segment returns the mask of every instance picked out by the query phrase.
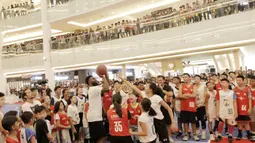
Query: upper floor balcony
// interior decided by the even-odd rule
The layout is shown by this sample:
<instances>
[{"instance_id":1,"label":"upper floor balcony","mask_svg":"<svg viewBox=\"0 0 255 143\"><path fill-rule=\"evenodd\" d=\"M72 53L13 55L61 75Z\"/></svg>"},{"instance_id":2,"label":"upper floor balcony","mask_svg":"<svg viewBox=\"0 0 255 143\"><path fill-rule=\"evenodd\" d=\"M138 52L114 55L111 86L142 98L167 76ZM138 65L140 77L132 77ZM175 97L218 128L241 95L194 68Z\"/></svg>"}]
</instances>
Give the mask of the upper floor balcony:
<instances>
[{"instance_id":1,"label":"upper floor balcony","mask_svg":"<svg viewBox=\"0 0 255 143\"><path fill-rule=\"evenodd\" d=\"M190 13L185 13L178 15L161 17L152 21L141 22L140 26L141 30L129 28L127 32L118 31L114 28L108 31L83 33L80 35L75 35L58 40L54 38L51 42L52 47L51 60L53 68L59 69L63 68L72 67L88 66L102 63L119 64L123 64L126 62L139 61L146 58L150 60L158 60L166 57L173 58L182 55L193 55L194 53L198 53L202 54L206 51L220 52L227 49L231 50L253 44L255 43L255 27L254 23L255 19L255 10L248 8L243 13L236 9L237 5L227 5L227 7L224 5L215 9L211 8L198 12L194 11ZM28 50L21 49L19 54L14 51L11 57L6 55L3 61L3 68L5 73L8 72L36 69L43 69L43 55L40 50L42 50L41 44L36 44L32 46L30 45ZM230 9L230 13L223 12Z\"/></svg>"},{"instance_id":2,"label":"upper floor balcony","mask_svg":"<svg viewBox=\"0 0 255 143\"><path fill-rule=\"evenodd\" d=\"M122 0L47 0L48 2L48 18L50 22L52 22L64 19L71 17L79 16L86 13L92 15L90 14L98 10L104 11L103 10L103 8L110 9L108 8L115 7L121 4L125 4L125 2L132 2L135 0L128 0L130 1ZM2 4L3 6L0 12L0 31L4 31L12 29L24 27L29 25L33 25L41 23L41 21L40 0L32 0L36 2L30 3L32 2L25 2L20 4L14 3L16 4L11 4L8 0L8 4L4 5L5 3Z\"/></svg>"},{"instance_id":3,"label":"upper floor balcony","mask_svg":"<svg viewBox=\"0 0 255 143\"><path fill-rule=\"evenodd\" d=\"M107 26L98 27L95 29L89 28L72 33L64 35L52 37L52 41L50 41L51 46L53 51L79 47L87 45L94 47L96 43L108 42L119 39L127 38L138 35L157 31L171 28L181 28L187 25L193 24L197 23L216 19L227 16L234 15L244 12L248 12L253 13L255 6L255 0L250 0L248 4L242 6L235 0L228 0L223 2L218 2L206 4L195 10L179 11L172 9L172 11L168 10L168 14L162 14L167 11L160 11L152 12L151 17L146 16L142 19L134 20L127 20ZM14 44L3 47L4 56L9 57L20 55L20 56L35 53L39 53L43 51L42 39L26 42L22 44ZM179 35L180 39L181 38L185 39L185 35ZM217 37L217 33L213 34ZM152 40L151 38L146 40Z\"/></svg>"}]
</instances>

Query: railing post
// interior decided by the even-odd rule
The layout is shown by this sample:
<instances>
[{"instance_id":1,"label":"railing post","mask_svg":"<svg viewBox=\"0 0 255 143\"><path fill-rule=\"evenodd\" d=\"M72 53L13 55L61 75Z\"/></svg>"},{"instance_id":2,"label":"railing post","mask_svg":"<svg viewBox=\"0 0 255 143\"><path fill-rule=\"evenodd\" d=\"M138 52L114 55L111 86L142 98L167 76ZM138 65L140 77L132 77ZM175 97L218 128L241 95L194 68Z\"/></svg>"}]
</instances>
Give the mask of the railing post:
<instances>
[{"instance_id":1,"label":"railing post","mask_svg":"<svg viewBox=\"0 0 255 143\"><path fill-rule=\"evenodd\" d=\"M4 33L0 32L0 92L5 93L3 94L7 94L6 84L7 84L6 78L4 74L3 67L3 57L2 53L3 49L3 43L4 45L3 41L4 37Z\"/></svg>"}]
</instances>

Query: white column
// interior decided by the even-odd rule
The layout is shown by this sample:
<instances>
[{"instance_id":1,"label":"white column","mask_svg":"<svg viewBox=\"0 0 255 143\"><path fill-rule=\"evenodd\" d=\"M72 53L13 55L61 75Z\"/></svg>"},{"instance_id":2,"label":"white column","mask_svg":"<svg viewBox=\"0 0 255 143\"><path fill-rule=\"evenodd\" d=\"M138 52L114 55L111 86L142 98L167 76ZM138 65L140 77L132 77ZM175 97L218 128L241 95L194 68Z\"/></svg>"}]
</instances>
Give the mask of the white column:
<instances>
[{"instance_id":1,"label":"white column","mask_svg":"<svg viewBox=\"0 0 255 143\"><path fill-rule=\"evenodd\" d=\"M240 62L240 55L239 51L235 51L237 52L234 52L234 58L235 66L236 70L240 70L241 67Z\"/></svg>"},{"instance_id":2,"label":"white column","mask_svg":"<svg viewBox=\"0 0 255 143\"><path fill-rule=\"evenodd\" d=\"M126 78L126 65L122 65L122 76Z\"/></svg>"},{"instance_id":3,"label":"white column","mask_svg":"<svg viewBox=\"0 0 255 143\"><path fill-rule=\"evenodd\" d=\"M54 72L52 68L51 61L51 47L49 41L50 43L51 35L51 29L50 24L48 20L48 17L47 12L48 14L47 7L47 1L45 0L41 0L41 19L42 23L43 37L43 59L45 70L46 79L48 79L48 83L49 87L53 90L55 86L54 76Z\"/></svg>"},{"instance_id":4,"label":"white column","mask_svg":"<svg viewBox=\"0 0 255 143\"><path fill-rule=\"evenodd\" d=\"M3 57L2 53L3 47L3 41L4 35L1 31L0 34L0 92L5 93L3 94L7 94L7 82L6 78L4 74L3 67L3 60L2 56Z\"/></svg>"},{"instance_id":5,"label":"white column","mask_svg":"<svg viewBox=\"0 0 255 143\"><path fill-rule=\"evenodd\" d=\"M215 55L213 55L213 60L217 70L217 72L220 72L219 66L217 61L215 57Z\"/></svg>"},{"instance_id":6,"label":"white column","mask_svg":"<svg viewBox=\"0 0 255 143\"><path fill-rule=\"evenodd\" d=\"M230 69L228 70L233 71L234 70L233 65L233 61L232 63L231 59L229 52L228 54L225 55L227 55L227 59Z\"/></svg>"}]
</instances>

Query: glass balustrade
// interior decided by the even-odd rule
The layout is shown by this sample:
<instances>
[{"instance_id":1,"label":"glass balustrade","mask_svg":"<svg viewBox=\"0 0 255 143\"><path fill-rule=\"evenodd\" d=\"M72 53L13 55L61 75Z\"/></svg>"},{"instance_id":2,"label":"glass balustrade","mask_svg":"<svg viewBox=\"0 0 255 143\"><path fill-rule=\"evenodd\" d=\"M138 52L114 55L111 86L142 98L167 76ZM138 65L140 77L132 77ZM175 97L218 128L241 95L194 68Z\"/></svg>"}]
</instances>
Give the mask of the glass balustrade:
<instances>
[{"instance_id":1,"label":"glass balustrade","mask_svg":"<svg viewBox=\"0 0 255 143\"><path fill-rule=\"evenodd\" d=\"M36 3L36 4L32 1L29 2L17 3L7 6L3 6L0 12L0 20L9 19L26 15L40 10L40 3ZM47 0L48 2L48 6L49 8L53 7L70 2L76 0Z\"/></svg>"},{"instance_id":2,"label":"glass balustrade","mask_svg":"<svg viewBox=\"0 0 255 143\"><path fill-rule=\"evenodd\" d=\"M84 45L89 45L113 40L120 39L142 34L175 27L188 25L194 23L196 23L207 20L211 20L217 18L255 9L255 0L251 0L248 2L241 5L235 0L227 0L219 2L209 3L202 6L195 10L185 11L173 11L172 13L162 16L154 16L150 21L146 20L141 20L134 22L128 21L125 27L121 27L117 25L109 28L105 28L95 31L91 29L89 30L84 30L77 33L71 33L63 36L53 37L50 42L52 50L58 50L71 48L78 47ZM29 44L18 45L16 44L3 47L3 52L5 56L10 56L26 54L31 53L37 53L42 52L43 48L42 43L32 43L26 42Z\"/></svg>"}]
</instances>

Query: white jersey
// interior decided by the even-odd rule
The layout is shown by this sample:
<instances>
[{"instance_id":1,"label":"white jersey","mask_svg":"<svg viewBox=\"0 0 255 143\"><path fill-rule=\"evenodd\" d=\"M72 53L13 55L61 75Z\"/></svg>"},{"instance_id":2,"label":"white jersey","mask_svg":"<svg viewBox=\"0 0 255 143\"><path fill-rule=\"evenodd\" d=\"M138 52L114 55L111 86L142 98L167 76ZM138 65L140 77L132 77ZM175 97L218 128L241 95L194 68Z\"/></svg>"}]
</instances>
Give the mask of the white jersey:
<instances>
[{"instance_id":1,"label":"white jersey","mask_svg":"<svg viewBox=\"0 0 255 143\"><path fill-rule=\"evenodd\" d=\"M142 130L141 126L140 125L141 122L145 124L146 124L147 130L147 136L140 136L138 137L140 142L145 143L153 141L157 138L157 136L155 132L155 128L153 120L154 120L153 117L149 116L148 113L144 112L139 116L138 121L138 132L141 132Z\"/></svg>"},{"instance_id":2,"label":"white jersey","mask_svg":"<svg viewBox=\"0 0 255 143\"><path fill-rule=\"evenodd\" d=\"M208 110L209 120L210 122L217 117L216 112L216 90L211 91L213 92L209 91L207 91L209 95L208 104Z\"/></svg>"},{"instance_id":3,"label":"white jersey","mask_svg":"<svg viewBox=\"0 0 255 143\"><path fill-rule=\"evenodd\" d=\"M234 113L234 99L236 99L236 96L233 90L230 90L226 91L220 90L219 93L219 115L221 119L232 119L236 118L234 116L235 111Z\"/></svg>"},{"instance_id":4,"label":"white jersey","mask_svg":"<svg viewBox=\"0 0 255 143\"><path fill-rule=\"evenodd\" d=\"M175 110L178 112L182 111L181 110L180 105L181 107L180 103L181 105L181 101L178 99L175 99ZM179 94L179 89L178 89L175 87L173 87L174 94L176 98L178 98Z\"/></svg>"},{"instance_id":5,"label":"white jersey","mask_svg":"<svg viewBox=\"0 0 255 143\"><path fill-rule=\"evenodd\" d=\"M78 111L79 113L83 113L85 101L85 97L81 96L82 97L77 96L77 105Z\"/></svg>"},{"instance_id":6,"label":"white jersey","mask_svg":"<svg viewBox=\"0 0 255 143\"><path fill-rule=\"evenodd\" d=\"M205 87L204 84L200 83L200 85L197 89L196 100L197 107L200 107L205 106L204 102L205 100L205 96L204 98L205 94L204 95L205 91Z\"/></svg>"}]
</instances>

